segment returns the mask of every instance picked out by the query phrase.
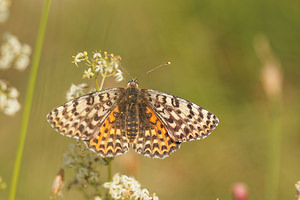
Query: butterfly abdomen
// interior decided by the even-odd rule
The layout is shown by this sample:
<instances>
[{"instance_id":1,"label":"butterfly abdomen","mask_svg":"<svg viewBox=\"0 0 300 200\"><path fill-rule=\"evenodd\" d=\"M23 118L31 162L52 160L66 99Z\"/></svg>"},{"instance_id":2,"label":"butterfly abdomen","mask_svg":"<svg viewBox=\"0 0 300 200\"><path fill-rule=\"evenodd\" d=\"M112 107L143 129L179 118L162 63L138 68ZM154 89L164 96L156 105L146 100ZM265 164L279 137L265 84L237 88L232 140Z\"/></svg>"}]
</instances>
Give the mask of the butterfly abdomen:
<instances>
[{"instance_id":1,"label":"butterfly abdomen","mask_svg":"<svg viewBox=\"0 0 300 200\"><path fill-rule=\"evenodd\" d=\"M135 139L137 135L139 126L139 117L138 112L137 101L140 90L134 85L130 86L126 89L126 97L124 105L126 108L126 116L125 120L127 136L130 142L132 143Z\"/></svg>"}]
</instances>

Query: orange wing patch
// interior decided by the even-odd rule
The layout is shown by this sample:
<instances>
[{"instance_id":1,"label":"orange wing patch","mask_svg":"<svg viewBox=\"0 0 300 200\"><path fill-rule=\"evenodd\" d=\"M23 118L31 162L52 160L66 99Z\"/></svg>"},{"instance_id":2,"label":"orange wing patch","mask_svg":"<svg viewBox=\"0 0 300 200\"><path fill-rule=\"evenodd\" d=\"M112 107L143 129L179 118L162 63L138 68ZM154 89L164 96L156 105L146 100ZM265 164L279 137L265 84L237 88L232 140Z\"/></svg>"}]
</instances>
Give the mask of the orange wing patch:
<instances>
[{"instance_id":1,"label":"orange wing patch","mask_svg":"<svg viewBox=\"0 0 300 200\"><path fill-rule=\"evenodd\" d=\"M162 123L154 113L148 106L146 109L146 114L151 117L149 118L150 124L150 128L143 130L141 130L136 139L133 143L133 148L139 153L152 158L164 158L173 152L180 147L180 143L173 140L169 135L166 129Z\"/></svg>"},{"instance_id":2,"label":"orange wing patch","mask_svg":"<svg viewBox=\"0 0 300 200\"><path fill-rule=\"evenodd\" d=\"M121 121L114 116L119 113L118 105L109 115L103 123L99 130L98 134L94 137L87 141L86 142L87 146L98 154L103 157L113 157L117 155L121 155L127 152L129 148L129 144L125 132L120 129L120 125ZM119 126L117 129L117 125Z\"/></svg>"}]
</instances>

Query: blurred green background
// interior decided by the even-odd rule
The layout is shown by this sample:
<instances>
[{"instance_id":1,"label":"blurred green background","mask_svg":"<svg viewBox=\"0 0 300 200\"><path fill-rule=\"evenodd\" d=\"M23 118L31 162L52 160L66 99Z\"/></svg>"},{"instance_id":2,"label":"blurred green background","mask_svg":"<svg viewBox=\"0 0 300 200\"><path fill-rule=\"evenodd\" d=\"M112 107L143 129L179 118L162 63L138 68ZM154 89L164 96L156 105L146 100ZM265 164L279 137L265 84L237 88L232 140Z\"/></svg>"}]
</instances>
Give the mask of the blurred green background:
<instances>
[{"instance_id":1,"label":"blurred green background","mask_svg":"<svg viewBox=\"0 0 300 200\"><path fill-rule=\"evenodd\" d=\"M59 135L50 127L45 118L47 113L53 108L65 102L65 94L72 83L88 82L92 87L94 83L82 79L83 66L78 68L72 63L72 56L85 50L90 53L96 50L104 50L122 56L122 65L134 77L167 61L171 61L172 65L162 68L143 77L139 82L140 88L150 88L179 96L207 108L219 117L220 123L211 136L204 140L185 143L174 154L163 160L154 160L130 153L116 158L113 164L113 174L119 172L133 176L146 188L155 193L162 199L231 199L231 186L237 182L243 182L248 185L250 199L264 199L266 188L269 184L266 175L268 171L268 146L272 138L272 129L278 125L272 118L272 100L267 96L261 80L261 75L264 64L255 51L254 40L259 35L263 35L268 39L275 57L280 63L283 78L281 99L279 103L280 115L277 119L282 125L279 129L281 146L277 146L281 153L274 156L280 156L279 187L275 192L279 199L294 199L296 193L294 185L300 178L300 119L299 115L300 107L300 2L291 0L285 1L254 0L250 1L201 0L130 1L112 0L100 0L72 1L52 1L42 54L31 115L22 162L16 199L49 199L53 178L62 164L62 155L73 140ZM7 31L17 35L21 42L28 43L34 48L43 1L33 0L14 0L10 9L11 13L6 23L0 25L0 35ZM17 148L22 115L22 111L11 118L0 113L0 175L9 187ZM29 71L19 72L13 69L0 71L1 77L9 80L21 93L20 102L24 104ZM83 199L82 195L75 192L64 192L65 199ZM104 87L125 87L127 82L117 83L109 79ZM8 199L9 188L0 192L0 199Z\"/></svg>"}]
</instances>

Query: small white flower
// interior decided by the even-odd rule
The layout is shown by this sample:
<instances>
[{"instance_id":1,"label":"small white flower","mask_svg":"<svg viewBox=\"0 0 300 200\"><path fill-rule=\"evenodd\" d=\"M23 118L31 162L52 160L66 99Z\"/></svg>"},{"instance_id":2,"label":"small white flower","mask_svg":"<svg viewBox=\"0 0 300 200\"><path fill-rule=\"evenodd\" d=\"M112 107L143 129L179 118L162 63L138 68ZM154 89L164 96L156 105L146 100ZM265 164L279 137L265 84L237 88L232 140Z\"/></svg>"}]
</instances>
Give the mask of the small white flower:
<instances>
[{"instance_id":1,"label":"small white flower","mask_svg":"<svg viewBox=\"0 0 300 200\"><path fill-rule=\"evenodd\" d=\"M2 56L0 58L0 69L5 70L11 67L12 59L13 61L13 56L10 54L2 54Z\"/></svg>"},{"instance_id":2,"label":"small white flower","mask_svg":"<svg viewBox=\"0 0 300 200\"><path fill-rule=\"evenodd\" d=\"M89 177L89 181L92 182L98 182L99 180L99 174L96 172L90 172Z\"/></svg>"},{"instance_id":3,"label":"small white flower","mask_svg":"<svg viewBox=\"0 0 300 200\"><path fill-rule=\"evenodd\" d=\"M11 98L15 98L19 97L19 93L17 89L12 87L12 89L11 87L9 91L9 95Z\"/></svg>"},{"instance_id":4,"label":"small white flower","mask_svg":"<svg viewBox=\"0 0 300 200\"><path fill-rule=\"evenodd\" d=\"M15 62L15 68L20 71L22 71L26 69L30 62L30 58L26 55L21 54L23 55L18 56Z\"/></svg>"},{"instance_id":5,"label":"small white flower","mask_svg":"<svg viewBox=\"0 0 300 200\"><path fill-rule=\"evenodd\" d=\"M118 82L122 81L124 79L123 76L122 71L119 69L117 69L117 71L114 76L115 76L115 80Z\"/></svg>"},{"instance_id":6,"label":"small white flower","mask_svg":"<svg viewBox=\"0 0 300 200\"><path fill-rule=\"evenodd\" d=\"M89 68L89 69L84 71L84 73L83 78L87 78L90 79L96 76L95 75L94 73L93 73L91 68Z\"/></svg>"},{"instance_id":7,"label":"small white flower","mask_svg":"<svg viewBox=\"0 0 300 200\"><path fill-rule=\"evenodd\" d=\"M10 86L8 82L3 80L0 80L0 111L7 115L13 115L20 110L21 106L17 99L17 98L19 95L19 93L15 87Z\"/></svg>"},{"instance_id":8,"label":"small white flower","mask_svg":"<svg viewBox=\"0 0 300 200\"><path fill-rule=\"evenodd\" d=\"M85 178L88 177L88 169L86 168L80 168L78 172L76 174L76 178L79 182L84 183L85 182Z\"/></svg>"},{"instance_id":9,"label":"small white flower","mask_svg":"<svg viewBox=\"0 0 300 200\"><path fill-rule=\"evenodd\" d=\"M74 155L72 155L68 152L67 152L63 154L63 161L64 161L63 163L64 167L70 167L70 168L74 166L75 162L75 160L73 156Z\"/></svg>"},{"instance_id":10,"label":"small white flower","mask_svg":"<svg viewBox=\"0 0 300 200\"><path fill-rule=\"evenodd\" d=\"M21 49L21 53L25 55L29 55L27 56L31 55L32 51L31 47L27 44L24 44Z\"/></svg>"},{"instance_id":11,"label":"small white flower","mask_svg":"<svg viewBox=\"0 0 300 200\"><path fill-rule=\"evenodd\" d=\"M86 58L85 54L80 52L79 54L78 52L76 56L75 56L73 61L78 68L78 63L86 59Z\"/></svg>"},{"instance_id":12,"label":"small white flower","mask_svg":"<svg viewBox=\"0 0 300 200\"><path fill-rule=\"evenodd\" d=\"M0 90L5 91L6 91L8 87L6 81L0 79ZM0 94L1 94L1 93L0 92Z\"/></svg>"},{"instance_id":13,"label":"small white flower","mask_svg":"<svg viewBox=\"0 0 300 200\"><path fill-rule=\"evenodd\" d=\"M103 58L102 57L102 56L100 52L95 52L93 55L93 59L95 60Z\"/></svg>"},{"instance_id":14,"label":"small white flower","mask_svg":"<svg viewBox=\"0 0 300 200\"><path fill-rule=\"evenodd\" d=\"M3 93L0 93L0 110L4 110L7 104L7 95Z\"/></svg>"},{"instance_id":15,"label":"small white flower","mask_svg":"<svg viewBox=\"0 0 300 200\"><path fill-rule=\"evenodd\" d=\"M66 95L66 99L69 100L76 98L85 94L84 89L88 88L88 85L84 83L80 84L77 85L73 84L72 84Z\"/></svg>"},{"instance_id":16,"label":"small white flower","mask_svg":"<svg viewBox=\"0 0 300 200\"><path fill-rule=\"evenodd\" d=\"M20 110L21 106L19 102L15 99L9 99L7 102L6 108L3 112L7 115L13 116L11 115L13 115L18 111Z\"/></svg>"},{"instance_id":17,"label":"small white flower","mask_svg":"<svg viewBox=\"0 0 300 200\"><path fill-rule=\"evenodd\" d=\"M6 47L7 49L11 49L9 50L16 54L19 54L21 51L22 46L17 37L9 33L5 33L4 36L3 36L7 46Z\"/></svg>"},{"instance_id":18,"label":"small white flower","mask_svg":"<svg viewBox=\"0 0 300 200\"><path fill-rule=\"evenodd\" d=\"M95 66L95 72L101 72L99 73L103 74L103 65L99 64Z\"/></svg>"}]
</instances>

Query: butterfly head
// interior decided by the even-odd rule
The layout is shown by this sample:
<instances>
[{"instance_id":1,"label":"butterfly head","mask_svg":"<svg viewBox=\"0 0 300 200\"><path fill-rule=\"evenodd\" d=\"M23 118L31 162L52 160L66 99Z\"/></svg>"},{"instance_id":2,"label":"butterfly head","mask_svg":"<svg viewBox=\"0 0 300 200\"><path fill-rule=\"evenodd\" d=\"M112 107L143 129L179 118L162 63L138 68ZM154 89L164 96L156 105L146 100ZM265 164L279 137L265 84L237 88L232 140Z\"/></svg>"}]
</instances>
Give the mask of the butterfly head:
<instances>
[{"instance_id":1,"label":"butterfly head","mask_svg":"<svg viewBox=\"0 0 300 200\"><path fill-rule=\"evenodd\" d=\"M138 87L138 85L137 78L130 78L132 79L128 82L127 86L130 87Z\"/></svg>"}]
</instances>

